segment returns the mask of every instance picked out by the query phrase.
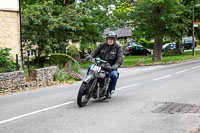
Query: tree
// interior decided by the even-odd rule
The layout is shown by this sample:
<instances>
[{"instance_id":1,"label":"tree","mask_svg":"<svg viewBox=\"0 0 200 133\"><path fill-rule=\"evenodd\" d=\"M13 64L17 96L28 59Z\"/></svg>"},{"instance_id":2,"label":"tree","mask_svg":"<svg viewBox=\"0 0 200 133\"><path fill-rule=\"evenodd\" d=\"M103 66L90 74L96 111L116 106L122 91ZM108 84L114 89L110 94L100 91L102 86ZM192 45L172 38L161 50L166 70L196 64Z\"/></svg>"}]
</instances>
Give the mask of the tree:
<instances>
[{"instance_id":1,"label":"tree","mask_svg":"<svg viewBox=\"0 0 200 133\"><path fill-rule=\"evenodd\" d=\"M67 6L72 4L76 1L74 0L21 0L21 3L22 7L26 6L27 5L31 5L41 2L46 2L44 1L48 2L46 1L51 1L56 5L58 5Z\"/></svg>"},{"instance_id":2,"label":"tree","mask_svg":"<svg viewBox=\"0 0 200 133\"><path fill-rule=\"evenodd\" d=\"M78 37L77 32L83 30L82 23L78 21L81 20L82 15L80 10L73 10L72 8L68 7L68 8L57 5L54 5L52 1L47 1L49 2L45 2L33 4L34 5L27 5L27 8L23 9L22 12L22 25L23 41L27 43L27 47L30 48L34 46L36 47L38 55L38 62L42 53L46 53L46 54L54 52L63 53L64 53L67 45L68 45L68 41L77 38L78 40L79 36Z\"/></svg>"},{"instance_id":3,"label":"tree","mask_svg":"<svg viewBox=\"0 0 200 133\"><path fill-rule=\"evenodd\" d=\"M83 14L85 14L86 15L84 19L83 20L84 28L83 33L84 31L84 35L82 32L82 40L80 41L87 43L92 42L94 43L98 41L102 40L102 36L105 29L109 27L110 28L116 28L116 25L113 25L117 23L116 19L113 14L113 9L116 5L118 3L117 0L100 0L96 1L92 0L82 0L81 2L77 4L80 9L81 7Z\"/></svg>"},{"instance_id":4,"label":"tree","mask_svg":"<svg viewBox=\"0 0 200 133\"><path fill-rule=\"evenodd\" d=\"M180 2L183 2L180 0L139 0L136 4L135 2L135 7L131 15L133 16L132 19L134 23L135 30L143 34L146 38L155 40L154 50L152 60L154 61L158 61L162 60L162 43L163 39L167 38L176 39L181 36L180 30L181 30L185 31L187 27L185 23L188 23L184 21L182 22L184 23L179 23L182 18L181 18L184 11L184 5Z\"/></svg>"}]
</instances>

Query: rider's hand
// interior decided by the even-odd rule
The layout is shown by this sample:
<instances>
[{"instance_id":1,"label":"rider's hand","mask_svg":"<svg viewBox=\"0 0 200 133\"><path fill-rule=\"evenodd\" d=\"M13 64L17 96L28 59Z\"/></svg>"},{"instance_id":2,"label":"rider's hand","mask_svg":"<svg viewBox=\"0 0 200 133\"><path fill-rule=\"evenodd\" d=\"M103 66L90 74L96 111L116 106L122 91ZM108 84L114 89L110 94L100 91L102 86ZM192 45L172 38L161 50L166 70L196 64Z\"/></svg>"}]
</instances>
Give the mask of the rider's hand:
<instances>
[{"instance_id":1,"label":"rider's hand","mask_svg":"<svg viewBox=\"0 0 200 133\"><path fill-rule=\"evenodd\" d=\"M90 55L86 57L85 60L90 61L92 60L90 59L92 59Z\"/></svg>"},{"instance_id":2,"label":"rider's hand","mask_svg":"<svg viewBox=\"0 0 200 133\"><path fill-rule=\"evenodd\" d=\"M120 67L116 64L115 64L110 68L113 70L117 70L118 67Z\"/></svg>"}]
</instances>

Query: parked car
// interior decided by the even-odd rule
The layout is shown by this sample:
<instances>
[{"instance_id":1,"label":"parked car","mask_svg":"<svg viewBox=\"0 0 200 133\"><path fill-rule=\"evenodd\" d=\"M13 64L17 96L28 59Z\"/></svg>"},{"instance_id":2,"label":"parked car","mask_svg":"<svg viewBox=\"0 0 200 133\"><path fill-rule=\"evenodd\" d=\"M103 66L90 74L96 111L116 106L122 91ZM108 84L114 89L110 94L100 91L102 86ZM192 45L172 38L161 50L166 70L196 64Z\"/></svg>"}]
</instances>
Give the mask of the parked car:
<instances>
[{"instance_id":1,"label":"parked car","mask_svg":"<svg viewBox=\"0 0 200 133\"><path fill-rule=\"evenodd\" d=\"M162 52L163 54L169 52L179 52L179 49L178 47L177 49L176 42L170 42L172 43L167 43L162 46ZM181 48L180 49L182 51L184 51L184 46Z\"/></svg>"},{"instance_id":2,"label":"parked car","mask_svg":"<svg viewBox=\"0 0 200 133\"><path fill-rule=\"evenodd\" d=\"M131 40L127 42L127 45L130 46L135 46L138 45L134 42L136 41Z\"/></svg>"},{"instance_id":3,"label":"parked car","mask_svg":"<svg viewBox=\"0 0 200 133\"><path fill-rule=\"evenodd\" d=\"M168 51L169 50L175 50L176 48L176 43L174 42L170 43L167 43L162 46L162 53L164 53Z\"/></svg>"},{"instance_id":4,"label":"parked car","mask_svg":"<svg viewBox=\"0 0 200 133\"><path fill-rule=\"evenodd\" d=\"M193 48L193 44L192 37L185 37L183 38L182 39L182 43L184 47L184 49L192 49ZM194 36L194 40L195 46L196 48L196 40Z\"/></svg>"},{"instance_id":5,"label":"parked car","mask_svg":"<svg viewBox=\"0 0 200 133\"><path fill-rule=\"evenodd\" d=\"M134 43L135 44L130 45L125 48L124 53L125 56L140 55L147 55L145 56L151 55L151 51L148 49L140 45L138 45Z\"/></svg>"}]
</instances>

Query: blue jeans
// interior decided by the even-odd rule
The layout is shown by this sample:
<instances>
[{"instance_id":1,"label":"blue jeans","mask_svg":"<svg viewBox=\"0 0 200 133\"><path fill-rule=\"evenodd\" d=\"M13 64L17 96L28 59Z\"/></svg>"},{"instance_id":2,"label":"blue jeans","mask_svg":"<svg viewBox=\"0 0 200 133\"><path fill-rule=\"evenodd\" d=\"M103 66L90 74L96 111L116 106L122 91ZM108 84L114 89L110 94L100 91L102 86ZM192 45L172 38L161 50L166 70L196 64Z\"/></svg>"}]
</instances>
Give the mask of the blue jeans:
<instances>
[{"instance_id":1,"label":"blue jeans","mask_svg":"<svg viewBox=\"0 0 200 133\"><path fill-rule=\"evenodd\" d=\"M111 71L113 72L108 71L110 78L111 79L109 84L108 91L116 90L115 89L118 77L118 72L116 71ZM87 75L88 73L89 72L92 65L91 64L88 68Z\"/></svg>"}]
</instances>

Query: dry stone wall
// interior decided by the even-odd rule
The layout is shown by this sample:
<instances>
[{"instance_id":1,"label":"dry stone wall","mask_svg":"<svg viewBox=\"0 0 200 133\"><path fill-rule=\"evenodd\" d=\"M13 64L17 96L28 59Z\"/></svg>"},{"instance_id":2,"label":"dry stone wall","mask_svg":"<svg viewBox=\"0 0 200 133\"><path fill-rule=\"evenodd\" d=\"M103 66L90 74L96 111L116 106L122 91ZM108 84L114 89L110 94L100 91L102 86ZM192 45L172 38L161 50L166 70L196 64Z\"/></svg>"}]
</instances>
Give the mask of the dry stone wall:
<instances>
[{"instance_id":1,"label":"dry stone wall","mask_svg":"<svg viewBox=\"0 0 200 133\"><path fill-rule=\"evenodd\" d=\"M30 71L31 79L32 79L31 82L27 82L26 79L25 73L23 71L19 71L4 73L0 73L0 93L16 92L17 91L28 90L32 88L44 87L52 84L53 82L54 75L57 69L57 67L55 66L51 67L50 67L39 69L34 69Z\"/></svg>"},{"instance_id":2,"label":"dry stone wall","mask_svg":"<svg viewBox=\"0 0 200 133\"><path fill-rule=\"evenodd\" d=\"M34 81L33 86L34 84L38 86L37 87L43 86L47 86L51 84L52 82L53 84L53 81L54 75L57 69L57 67L55 66L51 67L39 69L35 69L30 71L31 73L32 81L33 83Z\"/></svg>"},{"instance_id":3,"label":"dry stone wall","mask_svg":"<svg viewBox=\"0 0 200 133\"><path fill-rule=\"evenodd\" d=\"M22 71L15 71L17 72L1 73L0 74L0 93L12 92L19 91L25 89L26 82L25 73Z\"/></svg>"}]
</instances>

